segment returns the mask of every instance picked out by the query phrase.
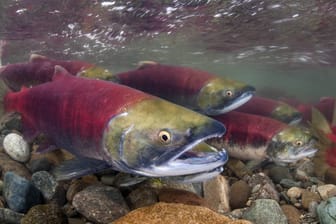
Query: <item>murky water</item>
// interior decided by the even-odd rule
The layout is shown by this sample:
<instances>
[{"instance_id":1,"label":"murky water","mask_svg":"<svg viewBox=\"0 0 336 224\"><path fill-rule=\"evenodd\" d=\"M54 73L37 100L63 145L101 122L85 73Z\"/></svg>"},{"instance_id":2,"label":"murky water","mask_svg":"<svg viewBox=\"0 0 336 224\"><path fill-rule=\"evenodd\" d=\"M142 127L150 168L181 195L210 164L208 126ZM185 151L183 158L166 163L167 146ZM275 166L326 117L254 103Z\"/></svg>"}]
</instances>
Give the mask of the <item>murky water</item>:
<instances>
[{"instance_id":1,"label":"murky water","mask_svg":"<svg viewBox=\"0 0 336 224\"><path fill-rule=\"evenodd\" d=\"M274 97L291 97L306 101L314 101L323 96L336 96L336 26L336 3L331 0L302 0L298 1L284 0L271 0L267 1L255 0L167 0L163 1L153 0L126 1L52 0L5 0L0 2L0 40L7 40L1 60L4 64L27 60L32 52L57 58L87 60L104 66L115 72L134 68L139 60L155 60L163 63L190 66L250 83L256 87L259 94Z\"/></svg>"}]
</instances>

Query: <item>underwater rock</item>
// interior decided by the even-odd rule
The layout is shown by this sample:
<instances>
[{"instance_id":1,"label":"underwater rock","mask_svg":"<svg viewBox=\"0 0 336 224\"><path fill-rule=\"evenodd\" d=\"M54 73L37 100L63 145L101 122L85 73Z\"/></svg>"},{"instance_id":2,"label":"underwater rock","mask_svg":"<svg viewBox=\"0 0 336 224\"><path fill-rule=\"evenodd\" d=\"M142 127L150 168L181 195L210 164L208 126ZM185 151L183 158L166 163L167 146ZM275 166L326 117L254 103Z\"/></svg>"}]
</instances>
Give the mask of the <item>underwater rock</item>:
<instances>
[{"instance_id":1,"label":"underwater rock","mask_svg":"<svg viewBox=\"0 0 336 224\"><path fill-rule=\"evenodd\" d=\"M78 179L72 181L68 189L67 188L66 197L67 201L71 203L73 199L73 198L76 194L84 189L90 185L82 180Z\"/></svg>"},{"instance_id":2,"label":"underwater rock","mask_svg":"<svg viewBox=\"0 0 336 224\"><path fill-rule=\"evenodd\" d=\"M56 190L58 186L58 183L54 177L46 171L41 171L34 173L32 176L32 182L41 192L45 200L51 200L55 194Z\"/></svg>"},{"instance_id":3,"label":"underwater rock","mask_svg":"<svg viewBox=\"0 0 336 224\"><path fill-rule=\"evenodd\" d=\"M251 224L251 222L244 220L236 220L234 221L223 215L217 213L205 207L188 205L173 203L165 203L161 202L155 204L151 206L140 208L133 211L113 222L113 224L126 224L124 223L133 224L169 224L184 223L207 224Z\"/></svg>"},{"instance_id":4,"label":"underwater rock","mask_svg":"<svg viewBox=\"0 0 336 224\"><path fill-rule=\"evenodd\" d=\"M321 224L336 224L336 197L332 197L325 201L323 201L318 205L317 209L317 213L319 220Z\"/></svg>"},{"instance_id":5,"label":"underwater rock","mask_svg":"<svg viewBox=\"0 0 336 224\"><path fill-rule=\"evenodd\" d=\"M297 187L291 187L289 190L288 188L287 195L289 198L293 198L297 199L301 197L302 193L304 190L304 189Z\"/></svg>"},{"instance_id":6,"label":"underwater rock","mask_svg":"<svg viewBox=\"0 0 336 224\"><path fill-rule=\"evenodd\" d=\"M20 224L20 220L23 218L24 214L16 212L7 208L0 208L0 223L11 224Z\"/></svg>"},{"instance_id":7,"label":"underwater rock","mask_svg":"<svg viewBox=\"0 0 336 224\"><path fill-rule=\"evenodd\" d=\"M291 179L283 179L280 181L280 185L286 188L297 187L301 187L302 184L300 184L302 183Z\"/></svg>"},{"instance_id":8,"label":"underwater rock","mask_svg":"<svg viewBox=\"0 0 336 224\"><path fill-rule=\"evenodd\" d=\"M275 200L269 199L258 199L253 203L249 210L248 210L243 214L243 218L252 221L253 223L264 224L287 224L287 218L279 205Z\"/></svg>"},{"instance_id":9,"label":"underwater rock","mask_svg":"<svg viewBox=\"0 0 336 224\"><path fill-rule=\"evenodd\" d=\"M27 168L29 169L31 173L34 173L40 171L50 171L53 165L50 160L49 160L46 158L38 158L30 160L28 164L26 164Z\"/></svg>"},{"instance_id":10,"label":"underwater rock","mask_svg":"<svg viewBox=\"0 0 336 224\"><path fill-rule=\"evenodd\" d=\"M320 196L317 193L308 191L309 190L304 190L302 193L302 207L307 210L308 210L309 207L312 202L320 202L321 200Z\"/></svg>"},{"instance_id":11,"label":"underwater rock","mask_svg":"<svg viewBox=\"0 0 336 224\"><path fill-rule=\"evenodd\" d=\"M336 196L336 185L330 184L326 184L328 185L324 185L317 187L317 190L320 195L322 199L322 200L326 200L331 197Z\"/></svg>"},{"instance_id":12,"label":"underwater rock","mask_svg":"<svg viewBox=\"0 0 336 224\"><path fill-rule=\"evenodd\" d=\"M32 178L31 177L31 175L29 171L22 163L12 160L6 153L0 152L0 168L3 174L7 172L11 171L18 175L28 179Z\"/></svg>"},{"instance_id":13,"label":"underwater rock","mask_svg":"<svg viewBox=\"0 0 336 224\"><path fill-rule=\"evenodd\" d=\"M30 208L35 205L42 203L42 197L41 193L31 182L24 178L19 176L12 172L7 172L4 177L4 187L3 194L9 207L13 210L17 212L26 212Z\"/></svg>"},{"instance_id":14,"label":"underwater rock","mask_svg":"<svg viewBox=\"0 0 336 224\"><path fill-rule=\"evenodd\" d=\"M232 185L230 189L230 205L231 209L234 209L246 207L246 204L251 193L251 188L245 181L241 180L240 180L232 184Z\"/></svg>"},{"instance_id":15,"label":"underwater rock","mask_svg":"<svg viewBox=\"0 0 336 224\"><path fill-rule=\"evenodd\" d=\"M76 210L85 217L89 220L93 222L104 223L109 223L126 214L130 211L123 197L118 189L110 186L98 185L92 185L86 188L75 195L72 203Z\"/></svg>"},{"instance_id":16,"label":"underwater rock","mask_svg":"<svg viewBox=\"0 0 336 224\"><path fill-rule=\"evenodd\" d=\"M6 153L14 160L20 162L25 162L29 160L30 156L30 149L28 143L24 140L22 136L16 133L9 133L11 134L6 135L3 141L3 146Z\"/></svg>"},{"instance_id":17,"label":"underwater rock","mask_svg":"<svg viewBox=\"0 0 336 224\"><path fill-rule=\"evenodd\" d=\"M206 200L203 198L192 192L187 191L183 190L168 188L162 188L159 192L158 197L160 202L171 203L179 203L189 205L196 205L200 206L209 207Z\"/></svg>"},{"instance_id":18,"label":"underwater rock","mask_svg":"<svg viewBox=\"0 0 336 224\"><path fill-rule=\"evenodd\" d=\"M286 215L288 222L288 224L300 224L300 218L301 214L299 210L293 206L291 205L282 205L281 208L285 215Z\"/></svg>"},{"instance_id":19,"label":"underwater rock","mask_svg":"<svg viewBox=\"0 0 336 224\"><path fill-rule=\"evenodd\" d=\"M229 169L233 171L234 174L238 177L242 179L243 177L247 175L251 175L252 173L246 166L243 162L237 159L231 158L230 158L226 165Z\"/></svg>"},{"instance_id":20,"label":"underwater rock","mask_svg":"<svg viewBox=\"0 0 336 224\"><path fill-rule=\"evenodd\" d=\"M57 205L53 204L45 204L43 205L37 205L31 208L21 221L21 224L33 224L31 223L38 224L47 224L45 223L52 224L68 224L68 222L67 218L60 208Z\"/></svg>"},{"instance_id":21,"label":"underwater rock","mask_svg":"<svg viewBox=\"0 0 336 224\"><path fill-rule=\"evenodd\" d=\"M230 197L229 193L230 189L228 182L223 175L219 175L216 177L211 179L204 182L203 181L203 186L204 198L209 207L210 208L215 211L221 213L229 212L231 210L229 202L230 198L228 197Z\"/></svg>"},{"instance_id":22,"label":"underwater rock","mask_svg":"<svg viewBox=\"0 0 336 224\"><path fill-rule=\"evenodd\" d=\"M258 174L253 174L247 181L248 185L252 188L252 195L251 195L253 199L272 199L276 201L279 201L279 194L275 187L275 186L272 181L268 176L263 173L256 173Z\"/></svg>"},{"instance_id":23,"label":"underwater rock","mask_svg":"<svg viewBox=\"0 0 336 224\"><path fill-rule=\"evenodd\" d=\"M158 202L158 197L157 190L156 190L152 188L139 187L131 192L128 196L127 199L130 205L131 209L136 209L141 207L148 206L154 204Z\"/></svg>"},{"instance_id":24,"label":"underwater rock","mask_svg":"<svg viewBox=\"0 0 336 224\"><path fill-rule=\"evenodd\" d=\"M272 165L272 166L268 168L268 176L271 178L273 182L277 184L281 182L281 180L286 179L293 179L292 175L291 175L288 167L284 166L282 166Z\"/></svg>"}]
</instances>

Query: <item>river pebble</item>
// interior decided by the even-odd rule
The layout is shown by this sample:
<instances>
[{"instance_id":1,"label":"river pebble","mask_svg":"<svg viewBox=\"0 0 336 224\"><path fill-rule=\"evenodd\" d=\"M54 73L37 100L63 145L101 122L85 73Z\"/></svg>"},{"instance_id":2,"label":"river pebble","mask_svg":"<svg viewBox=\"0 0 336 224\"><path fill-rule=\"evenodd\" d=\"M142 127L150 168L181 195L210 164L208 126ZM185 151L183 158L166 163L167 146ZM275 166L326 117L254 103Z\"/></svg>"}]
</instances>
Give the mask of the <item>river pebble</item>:
<instances>
[{"instance_id":1,"label":"river pebble","mask_svg":"<svg viewBox=\"0 0 336 224\"><path fill-rule=\"evenodd\" d=\"M23 218L24 214L16 212L10 209L6 208L0 208L0 223L7 224L20 224L20 220Z\"/></svg>"},{"instance_id":2,"label":"river pebble","mask_svg":"<svg viewBox=\"0 0 336 224\"><path fill-rule=\"evenodd\" d=\"M302 193L302 205L304 209L308 210L308 209L310 205L310 203L315 202L320 202L321 200L320 196L317 193L308 191L309 190L304 190Z\"/></svg>"},{"instance_id":3,"label":"river pebble","mask_svg":"<svg viewBox=\"0 0 336 224\"><path fill-rule=\"evenodd\" d=\"M188 205L172 203L165 203L161 202L151 206L140 208L135 210L131 212L125 216L112 223L115 224L163 224L161 223L168 224L185 223L206 224L252 224L251 222L244 220L238 220L234 221L223 215L221 215L205 207Z\"/></svg>"},{"instance_id":4,"label":"river pebble","mask_svg":"<svg viewBox=\"0 0 336 224\"><path fill-rule=\"evenodd\" d=\"M273 182L277 184L281 182L281 180L286 179L293 179L293 178L290 172L288 167L282 166L273 165L267 168L267 169L269 177L271 178Z\"/></svg>"},{"instance_id":5,"label":"river pebble","mask_svg":"<svg viewBox=\"0 0 336 224\"><path fill-rule=\"evenodd\" d=\"M31 178L31 174L27 168L21 163L13 160L5 153L4 152L0 152L0 167L3 174L7 172L11 171L22 177L29 179Z\"/></svg>"},{"instance_id":6,"label":"river pebble","mask_svg":"<svg viewBox=\"0 0 336 224\"><path fill-rule=\"evenodd\" d=\"M98 185L92 185L77 193L74 197L72 202L77 211L89 220L94 222L101 223L109 223L113 221L122 216L126 215L130 211L123 197L118 189L110 186Z\"/></svg>"},{"instance_id":7,"label":"river pebble","mask_svg":"<svg viewBox=\"0 0 336 224\"><path fill-rule=\"evenodd\" d=\"M253 223L262 224L287 224L287 218L286 216L277 202L277 201L270 199L258 199L256 200L255 200L250 209L246 211L243 215L243 218L252 221Z\"/></svg>"},{"instance_id":8,"label":"river pebble","mask_svg":"<svg viewBox=\"0 0 336 224\"><path fill-rule=\"evenodd\" d=\"M282 205L281 208L285 215L286 215L288 222L288 224L300 224L300 218L302 214L301 213L297 208L291 205Z\"/></svg>"},{"instance_id":9,"label":"river pebble","mask_svg":"<svg viewBox=\"0 0 336 224\"><path fill-rule=\"evenodd\" d=\"M250 196L251 192L251 188L245 181L241 180L240 180L232 184L232 185L230 189L230 205L231 209L234 209L241 208L245 207L248 200Z\"/></svg>"},{"instance_id":10,"label":"river pebble","mask_svg":"<svg viewBox=\"0 0 336 224\"><path fill-rule=\"evenodd\" d=\"M325 201L323 201L318 205L317 210L318 218L320 222L320 224L336 224L336 197L332 197Z\"/></svg>"},{"instance_id":11,"label":"river pebble","mask_svg":"<svg viewBox=\"0 0 336 224\"><path fill-rule=\"evenodd\" d=\"M203 182L203 186L204 198L210 208L217 212L221 213L225 213L230 211L229 196L230 190L229 184L225 177L221 175L218 175L218 176L207 181Z\"/></svg>"},{"instance_id":12,"label":"river pebble","mask_svg":"<svg viewBox=\"0 0 336 224\"><path fill-rule=\"evenodd\" d=\"M326 170L325 177L325 183L330 184L335 184L336 186L336 168L334 167L330 167Z\"/></svg>"},{"instance_id":13,"label":"river pebble","mask_svg":"<svg viewBox=\"0 0 336 224\"><path fill-rule=\"evenodd\" d=\"M157 201L158 203L158 194L156 189L150 188L140 187L131 191L127 198L128 203L129 202L131 209L134 209L142 207L151 205L156 203Z\"/></svg>"},{"instance_id":14,"label":"river pebble","mask_svg":"<svg viewBox=\"0 0 336 224\"><path fill-rule=\"evenodd\" d=\"M56 190L59 186L58 182L56 180L51 174L46 171L41 171L34 173L32 176L32 182L41 192L45 200L51 200L54 196L56 192Z\"/></svg>"},{"instance_id":15,"label":"river pebble","mask_svg":"<svg viewBox=\"0 0 336 224\"><path fill-rule=\"evenodd\" d=\"M304 189L297 187L290 187L292 188L288 189L287 194L288 197L292 199L294 198L297 199L301 197L302 193L304 190Z\"/></svg>"},{"instance_id":16,"label":"river pebble","mask_svg":"<svg viewBox=\"0 0 336 224\"><path fill-rule=\"evenodd\" d=\"M46 204L42 205L37 205L31 208L21 221L21 224L33 224L31 223L38 224L66 224L68 223L67 218L60 208L57 205L53 204Z\"/></svg>"},{"instance_id":17,"label":"river pebble","mask_svg":"<svg viewBox=\"0 0 336 224\"><path fill-rule=\"evenodd\" d=\"M168 188L164 188L160 190L158 194L158 198L160 202L173 203L178 203L190 205L196 205L200 206L209 207L206 200L203 198L194 193L188 191L177 189Z\"/></svg>"},{"instance_id":18,"label":"river pebble","mask_svg":"<svg viewBox=\"0 0 336 224\"><path fill-rule=\"evenodd\" d=\"M6 135L3 141L3 146L6 153L14 160L20 162L25 162L29 160L30 156L30 149L28 143L24 140L22 136L16 133L9 133L11 134Z\"/></svg>"},{"instance_id":19,"label":"river pebble","mask_svg":"<svg viewBox=\"0 0 336 224\"><path fill-rule=\"evenodd\" d=\"M248 184L251 188L252 186L252 195L251 195L254 200L257 199L272 199L276 201L279 201L279 194L275 187L275 186L270 178L263 173L256 173L258 174L253 174L250 179L249 177Z\"/></svg>"},{"instance_id":20,"label":"river pebble","mask_svg":"<svg viewBox=\"0 0 336 224\"><path fill-rule=\"evenodd\" d=\"M4 188L3 193L9 208L17 212L26 212L30 208L35 205L42 203L42 196L40 191L28 180L24 178L19 176L12 172L7 172L4 177Z\"/></svg>"},{"instance_id":21,"label":"river pebble","mask_svg":"<svg viewBox=\"0 0 336 224\"><path fill-rule=\"evenodd\" d=\"M336 185L330 184L326 184L328 185L323 185L318 187L317 190L322 199L322 200L326 200L331 197L336 196Z\"/></svg>"}]
</instances>

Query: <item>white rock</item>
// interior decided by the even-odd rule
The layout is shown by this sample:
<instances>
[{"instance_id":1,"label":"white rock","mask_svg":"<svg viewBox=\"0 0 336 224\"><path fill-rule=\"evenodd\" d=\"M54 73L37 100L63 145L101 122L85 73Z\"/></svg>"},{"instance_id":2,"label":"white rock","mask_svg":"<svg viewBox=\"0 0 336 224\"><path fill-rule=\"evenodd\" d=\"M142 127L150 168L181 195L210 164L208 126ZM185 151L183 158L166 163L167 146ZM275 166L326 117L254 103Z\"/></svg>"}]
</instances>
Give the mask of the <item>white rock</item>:
<instances>
[{"instance_id":1,"label":"white rock","mask_svg":"<svg viewBox=\"0 0 336 224\"><path fill-rule=\"evenodd\" d=\"M323 200L326 200L331 197L336 196L336 185L330 184L326 184L328 185L324 185L317 187L317 190Z\"/></svg>"},{"instance_id":2,"label":"white rock","mask_svg":"<svg viewBox=\"0 0 336 224\"><path fill-rule=\"evenodd\" d=\"M6 135L3 141L3 146L5 151L12 159L17 161L20 162L27 162L30 156L30 151L28 143L25 141L21 135L15 133L11 133L7 135Z\"/></svg>"},{"instance_id":3,"label":"white rock","mask_svg":"<svg viewBox=\"0 0 336 224\"><path fill-rule=\"evenodd\" d=\"M288 189L287 193L288 197L297 199L300 198L304 189L297 187L290 187L292 188Z\"/></svg>"}]
</instances>

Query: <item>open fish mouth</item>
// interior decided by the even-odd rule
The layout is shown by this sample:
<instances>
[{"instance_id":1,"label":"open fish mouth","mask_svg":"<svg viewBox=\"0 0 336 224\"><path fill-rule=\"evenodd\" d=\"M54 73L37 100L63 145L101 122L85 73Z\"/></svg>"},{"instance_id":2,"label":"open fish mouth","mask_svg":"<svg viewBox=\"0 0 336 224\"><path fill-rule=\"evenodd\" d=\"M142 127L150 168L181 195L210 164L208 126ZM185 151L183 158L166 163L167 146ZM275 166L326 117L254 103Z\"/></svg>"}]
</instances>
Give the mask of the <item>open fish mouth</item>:
<instances>
[{"instance_id":1,"label":"open fish mouth","mask_svg":"<svg viewBox=\"0 0 336 224\"><path fill-rule=\"evenodd\" d=\"M199 174L205 173L223 166L228 160L228 155L226 151L218 151L213 147L203 142L209 139L219 137L223 135L225 129L222 128L223 131L216 132L215 134L207 135L206 137L200 138L193 142L179 149L174 150L168 153L162 155L153 163L147 167L137 168L135 172L146 176L157 177L166 177ZM192 150L201 144L207 147L207 150L199 152Z\"/></svg>"}]
</instances>

